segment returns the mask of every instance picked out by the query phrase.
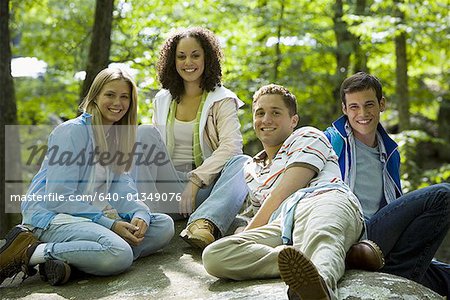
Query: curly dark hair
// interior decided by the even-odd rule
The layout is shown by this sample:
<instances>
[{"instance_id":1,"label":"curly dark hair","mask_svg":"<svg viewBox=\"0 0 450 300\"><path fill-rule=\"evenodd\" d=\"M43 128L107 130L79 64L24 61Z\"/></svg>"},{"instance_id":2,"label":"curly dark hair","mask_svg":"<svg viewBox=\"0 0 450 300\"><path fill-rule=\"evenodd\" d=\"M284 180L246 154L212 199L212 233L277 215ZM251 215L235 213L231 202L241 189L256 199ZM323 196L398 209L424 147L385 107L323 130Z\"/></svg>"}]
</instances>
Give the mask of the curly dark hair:
<instances>
[{"instance_id":1,"label":"curly dark hair","mask_svg":"<svg viewBox=\"0 0 450 300\"><path fill-rule=\"evenodd\" d=\"M176 56L176 49L179 42L182 38L192 37L196 39L204 50L205 58L204 64L205 68L201 79L200 88L209 92L214 90L215 86L221 85L221 79L222 75L221 66L221 60L223 56L218 40L214 34L208 29L201 27L193 27L187 29L179 30L168 37L165 41L160 50L160 55L157 64L157 75L162 87L169 90L174 100L179 101L184 91L184 85L183 80L177 71L175 62Z\"/></svg>"}]
</instances>

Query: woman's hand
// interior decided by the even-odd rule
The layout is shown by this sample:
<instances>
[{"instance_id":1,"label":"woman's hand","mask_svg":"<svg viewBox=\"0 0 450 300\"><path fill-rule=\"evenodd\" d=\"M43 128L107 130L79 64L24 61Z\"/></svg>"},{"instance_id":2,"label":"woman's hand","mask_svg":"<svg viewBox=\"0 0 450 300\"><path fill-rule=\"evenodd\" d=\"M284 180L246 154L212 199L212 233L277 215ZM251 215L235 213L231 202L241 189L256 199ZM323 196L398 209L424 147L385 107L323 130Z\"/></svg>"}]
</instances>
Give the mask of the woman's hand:
<instances>
[{"instance_id":1,"label":"woman's hand","mask_svg":"<svg viewBox=\"0 0 450 300\"><path fill-rule=\"evenodd\" d=\"M139 218L136 217L132 219L130 223L139 228L135 231L134 231L133 235L138 238L143 238L148 228L148 226L145 221Z\"/></svg>"},{"instance_id":2,"label":"woman's hand","mask_svg":"<svg viewBox=\"0 0 450 300\"><path fill-rule=\"evenodd\" d=\"M124 239L128 243L133 246L137 246L141 243L144 238L145 237L137 237L133 234L141 229L137 226L132 224L125 221L116 221L113 225L111 229L114 232Z\"/></svg>"},{"instance_id":3,"label":"woman's hand","mask_svg":"<svg viewBox=\"0 0 450 300\"><path fill-rule=\"evenodd\" d=\"M183 215L184 217L188 217L195 209L195 202L196 196L199 190L199 187L193 183L194 182L189 181L186 186L181 196L179 207L179 213Z\"/></svg>"}]
</instances>

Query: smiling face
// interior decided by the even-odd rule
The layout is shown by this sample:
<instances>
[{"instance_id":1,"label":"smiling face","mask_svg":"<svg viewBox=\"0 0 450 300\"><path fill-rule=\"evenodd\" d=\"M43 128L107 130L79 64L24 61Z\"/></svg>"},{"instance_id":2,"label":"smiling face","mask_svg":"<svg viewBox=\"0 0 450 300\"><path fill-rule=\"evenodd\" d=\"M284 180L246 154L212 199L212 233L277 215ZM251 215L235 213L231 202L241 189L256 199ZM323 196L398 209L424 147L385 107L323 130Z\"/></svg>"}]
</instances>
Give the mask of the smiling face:
<instances>
[{"instance_id":1,"label":"smiling face","mask_svg":"<svg viewBox=\"0 0 450 300\"><path fill-rule=\"evenodd\" d=\"M345 94L346 104L342 104L342 109L344 114L347 115L350 125L356 138L368 146L373 148L376 144L376 132L380 117L380 112L384 111L385 107L385 101L384 97L378 102L374 89L370 89L366 90L360 91Z\"/></svg>"},{"instance_id":2,"label":"smiling face","mask_svg":"<svg viewBox=\"0 0 450 300\"><path fill-rule=\"evenodd\" d=\"M191 37L181 38L176 48L176 69L179 75L181 76L185 83L196 83L200 85L202 75L204 71L204 66L205 56L204 51L199 42L195 38Z\"/></svg>"},{"instance_id":3,"label":"smiling face","mask_svg":"<svg viewBox=\"0 0 450 300\"><path fill-rule=\"evenodd\" d=\"M102 115L102 119L103 125L111 125L116 122L120 121L124 116L128 110L130 105L131 99L131 89L129 83L123 80L114 80L105 84L98 95L96 101L98 107Z\"/></svg>"},{"instance_id":4,"label":"smiling face","mask_svg":"<svg viewBox=\"0 0 450 300\"><path fill-rule=\"evenodd\" d=\"M270 155L275 155L283 143L293 131L298 122L298 114L291 116L288 108L283 100L282 96L278 94L266 94L259 97L257 101L253 105L253 126L257 137L261 141L266 152Z\"/></svg>"}]
</instances>

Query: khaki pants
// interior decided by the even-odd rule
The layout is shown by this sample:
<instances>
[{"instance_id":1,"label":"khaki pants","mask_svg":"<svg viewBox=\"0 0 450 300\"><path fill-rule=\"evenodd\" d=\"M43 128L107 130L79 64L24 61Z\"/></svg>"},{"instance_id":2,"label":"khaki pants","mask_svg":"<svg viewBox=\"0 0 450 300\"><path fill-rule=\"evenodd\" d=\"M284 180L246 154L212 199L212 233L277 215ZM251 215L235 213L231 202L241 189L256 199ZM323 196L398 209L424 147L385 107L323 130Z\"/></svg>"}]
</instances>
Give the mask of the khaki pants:
<instances>
[{"instance_id":1,"label":"khaki pants","mask_svg":"<svg viewBox=\"0 0 450 300\"><path fill-rule=\"evenodd\" d=\"M363 229L362 214L354 196L339 191L333 190L311 197L302 199L298 204L295 213L293 233L293 245L312 261L327 284L333 298L337 296L335 292L338 281L345 272L345 259L346 253L352 244L358 240ZM203 253L203 264L208 273L219 278L227 278L238 280L279 277L277 258L280 251L285 247L282 243L281 234L280 217L272 222L264 226L221 239L208 246Z\"/></svg>"}]
</instances>

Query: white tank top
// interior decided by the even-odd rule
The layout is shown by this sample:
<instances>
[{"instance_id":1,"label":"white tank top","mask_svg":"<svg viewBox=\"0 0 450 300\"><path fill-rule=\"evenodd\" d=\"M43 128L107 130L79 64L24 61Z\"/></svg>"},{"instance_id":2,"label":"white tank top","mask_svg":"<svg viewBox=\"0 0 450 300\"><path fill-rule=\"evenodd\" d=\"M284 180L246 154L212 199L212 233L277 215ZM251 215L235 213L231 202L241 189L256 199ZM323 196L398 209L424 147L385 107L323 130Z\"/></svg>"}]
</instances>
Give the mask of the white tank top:
<instances>
[{"instance_id":1,"label":"white tank top","mask_svg":"<svg viewBox=\"0 0 450 300\"><path fill-rule=\"evenodd\" d=\"M190 121L186 122L184 121L180 121L175 118L174 127L174 148L172 157L172 161L175 167L183 165L192 165L193 161L193 133L195 120Z\"/></svg>"}]
</instances>

